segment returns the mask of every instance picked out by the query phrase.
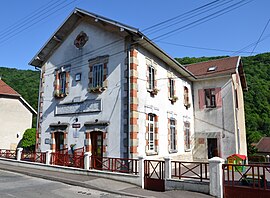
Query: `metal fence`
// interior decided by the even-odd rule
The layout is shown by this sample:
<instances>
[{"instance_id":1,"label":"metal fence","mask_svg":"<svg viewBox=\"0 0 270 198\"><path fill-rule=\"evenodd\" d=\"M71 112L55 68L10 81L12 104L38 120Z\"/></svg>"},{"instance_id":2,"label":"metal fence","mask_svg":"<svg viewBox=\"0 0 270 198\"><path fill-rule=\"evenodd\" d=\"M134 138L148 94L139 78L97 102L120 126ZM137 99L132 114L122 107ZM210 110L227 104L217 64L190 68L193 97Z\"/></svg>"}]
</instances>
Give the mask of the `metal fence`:
<instances>
[{"instance_id":1,"label":"metal fence","mask_svg":"<svg viewBox=\"0 0 270 198\"><path fill-rule=\"evenodd\" d=\"M190 162L176 161L172 161L172 168L171 166L172 174L172 178L177 179L189 179L202 181L207 180L209 180L209 163L203 162Z\"/></svg>"},{"instance_id":2,"label":"metal fence","mask_svg":"<svg viewBox=\"0 0 270 198\"><path fill-rule=\"evenodd\" d=\"M139 160L137 159L119 158L105 157L101 157L91 156L90 159L90 169L104 170L106 171L117 172L133 174L137 175L138 173L138 164Z\"/></svg>"},{"instance_id":3,"label":"metal fence","mask_svg":"<svg viewBox=\"0 0 270 198\"><path fill-rule=\"evenodd\" d=\"M16 159L16 150L2 149L0 149L0 157L5 158L12 159Z\"/></svg>"}]
</instances>

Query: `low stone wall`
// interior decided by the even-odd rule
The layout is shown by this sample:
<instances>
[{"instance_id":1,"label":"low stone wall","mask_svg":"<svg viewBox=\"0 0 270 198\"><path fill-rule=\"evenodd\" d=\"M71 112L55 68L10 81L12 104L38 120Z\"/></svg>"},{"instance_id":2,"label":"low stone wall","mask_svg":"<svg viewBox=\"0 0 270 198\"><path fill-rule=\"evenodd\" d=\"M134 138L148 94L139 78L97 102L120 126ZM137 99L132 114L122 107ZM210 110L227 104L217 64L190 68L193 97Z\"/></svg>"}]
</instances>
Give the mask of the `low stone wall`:
<instances>
[{"instance_id":1,"label":"low stone wall","mask_svg":"<svg viewBox=\"0 0 270 198\"><path fill-rule=\"evenodd\" d=\"M165 190L183 190L187 191L198 192L202 193L209 194L210 190L209 182L202 182L187 180L166 179L165 182Z\"/></svg>"},{"instance_id":2,"label":"low stone wall","mask_svg":"<svg viewBox=\"0 0 270 198\"><path fill-rule=\"evenodd\" d=\"M0 158L0 163L14 166L30 168L38 169L43 170L55 171L68 173L75 174L87 175L92 176L96 176L115 180L122 181L140 186L141 185L140 178L138 175L134 175L122 173L104 171L94 170L87 170L78 168L68 167L53 165L49 165L38 163L24 161L20 161L2 158Z\"/></svg>"}]
</instances>

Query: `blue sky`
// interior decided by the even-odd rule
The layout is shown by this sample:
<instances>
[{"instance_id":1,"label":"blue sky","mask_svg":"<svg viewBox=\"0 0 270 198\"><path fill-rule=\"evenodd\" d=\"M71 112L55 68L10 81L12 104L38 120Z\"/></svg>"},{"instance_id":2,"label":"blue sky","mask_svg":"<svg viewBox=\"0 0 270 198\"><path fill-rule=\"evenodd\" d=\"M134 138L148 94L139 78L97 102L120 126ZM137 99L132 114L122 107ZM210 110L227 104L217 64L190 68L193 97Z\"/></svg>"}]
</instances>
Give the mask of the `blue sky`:
<instances>
[{"instance_id":1,"label":"blue sky","mask_svg":"<svg viewBox=\"0 0 270 198\"><path fill-rule=\"evenodd\" d=\"M20 69L34 69L27 64L34 56L37 52L63 22L76 6L81 8L140 29L144 33L151 39L158 38L154 40L163 50L173 57L192 57L211 56L234 55L249 56L254 49L253 55L270 51L270 23L266 28L261 38L263 40L253 49L255 44L252 45L248 48L237 53L233 53L233 51L238 51L251 43L256 43L263 31L270 17L269 11L270 5L270 0L222 0L214 2L213 0L143 0L129 1L121 0L23 0L0 1L1 10L0 15L0 67L8 67ZM143 31L144 29L153 25L195 9L211 2L213 2L209 7L205 7L201 15L197 9L197 12L170 22L175 24L167 28L166 27L155 29L151 32ZM196 24L202 19L209 20L208 15L217 17L198 25ZM197 25L186 30L181 29L189 24ZM234 5L240 7L230 11ZM223 13L222 9L227 12L220 16L216 15ZM165 34L165 37L158 37ZM166 34L172 31L172 34ZM175 31L179 29L182 31Z\"/></svg>"}]
</instances>

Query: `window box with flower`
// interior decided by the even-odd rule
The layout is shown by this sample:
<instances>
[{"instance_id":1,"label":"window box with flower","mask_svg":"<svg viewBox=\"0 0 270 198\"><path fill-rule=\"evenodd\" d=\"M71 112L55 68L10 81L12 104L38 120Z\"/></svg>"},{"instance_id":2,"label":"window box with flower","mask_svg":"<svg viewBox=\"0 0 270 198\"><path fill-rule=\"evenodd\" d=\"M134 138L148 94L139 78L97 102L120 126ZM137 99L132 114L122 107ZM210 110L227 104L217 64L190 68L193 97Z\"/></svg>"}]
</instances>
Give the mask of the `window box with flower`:
<instances>
[{"instance_id":1,"label":"window box with flower","mask_svg":"<svg viewBox=\"0 0 270 198\"><path fill-rule=\"evenodd\" d=\"M98 87L93 87L89 88L89 92L94 93L101 93L107 89L104 87L96 86Z\"/></svg>"},{"instance_id":2,"label":"window box with flower","mask_svg":"<svg viewBox=\"0 0 270 198\"><path fill-rule=\"evenodd\" d=\"M175 103L178 99L178 97L177 96L173 96L170 98L168 99L172 102L170 103Z\"/></svg>"},{"instance_id":3,"label":"window box with flower","mask_svg":"<svg viewBox=\"0 0 270 198\"><path fill-rule=\"evenodd\" d=\"M152 88L154 89L148 89L148 92L152 95L150 96L158 95L156 94L160 91L156 88Z\"/></svg>"}]
</instances>

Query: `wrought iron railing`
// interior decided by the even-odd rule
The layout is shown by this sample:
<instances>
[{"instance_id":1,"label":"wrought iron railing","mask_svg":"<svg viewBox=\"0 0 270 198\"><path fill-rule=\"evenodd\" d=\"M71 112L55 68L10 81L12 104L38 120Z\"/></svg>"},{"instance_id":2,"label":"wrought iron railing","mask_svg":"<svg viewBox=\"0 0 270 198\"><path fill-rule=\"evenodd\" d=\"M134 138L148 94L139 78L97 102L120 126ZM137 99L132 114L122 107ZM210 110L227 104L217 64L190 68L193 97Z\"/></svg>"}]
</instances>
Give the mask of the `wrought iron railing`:
<instances>
[{"instance_id":1,"label":"wrought iron railing","mask_svg":"<svg viewBox=\"0 0 270 198\"><path fill-rule=\"evenodd\" d=\"M194 180L206 181L209 180L209 163L205 162L187 162L177 161L173 161L171 162L172 166L171 168L172 178L175 178L182 179L186 178Z\"/></svg>"},{"instance_id":2,"label":"wrought iron railing","mask_svg":"<svg viewBox=\"0 0 270 198\"><path fill-rule=\"evenodd\" d=\"M16 159L16 150L2 149L0 149L0 157L5 158L12 159Z\"/></svg>"},{"instance_id":3,"label":"wrought iron railing","mask_svg":"<svg viewBox=\"0 0 270 198\"><path fill-rule=\"evenodd\" d=\"M37 152L27 151L23 151L21 155L21 160L23 161L27 161L41 163L45 164L46 162L46 153L44 152Z\"/></svg>"},{"instance_id":4,"label":"wrought iron railing","mask_svg":"<svg viewBox=\"0 0 270 198\"><path fill-rule=\"evenodd\" d=\"M268 165L244 165L228 164L224 164L222 165L223 173L223 181L224 187L228 186L229 187L240 187L256 189L265 190L270 191L270 166Z\"/></svg>"},{"instance_id":5,"label":"wrought iron railing","mask_svg":"<svg viewBox=\"0 0 270 198\"><path fill-rule=\"evenodd\" d=\"M139 160L137 159L119 158L105 157L101 157L91 156L90 159L90 169L95 169L108 171L115 172L127 173L137 175L138 173L138 164Z\"/></svg>"},{"instance_id":6,"label":"wrought iron railing","mask_svg":"<svg viewBox=\"0 0 270 198\"><path fill-rule=\"evenodd\" d=\"M73 153L68 153L68 151L67 150L63 150L59 152L55 152L51 153L51 164L55 165L73 167L80 168L84 168L84 152L83 148L75 149Z\"/></svg>"}]
</instances>

